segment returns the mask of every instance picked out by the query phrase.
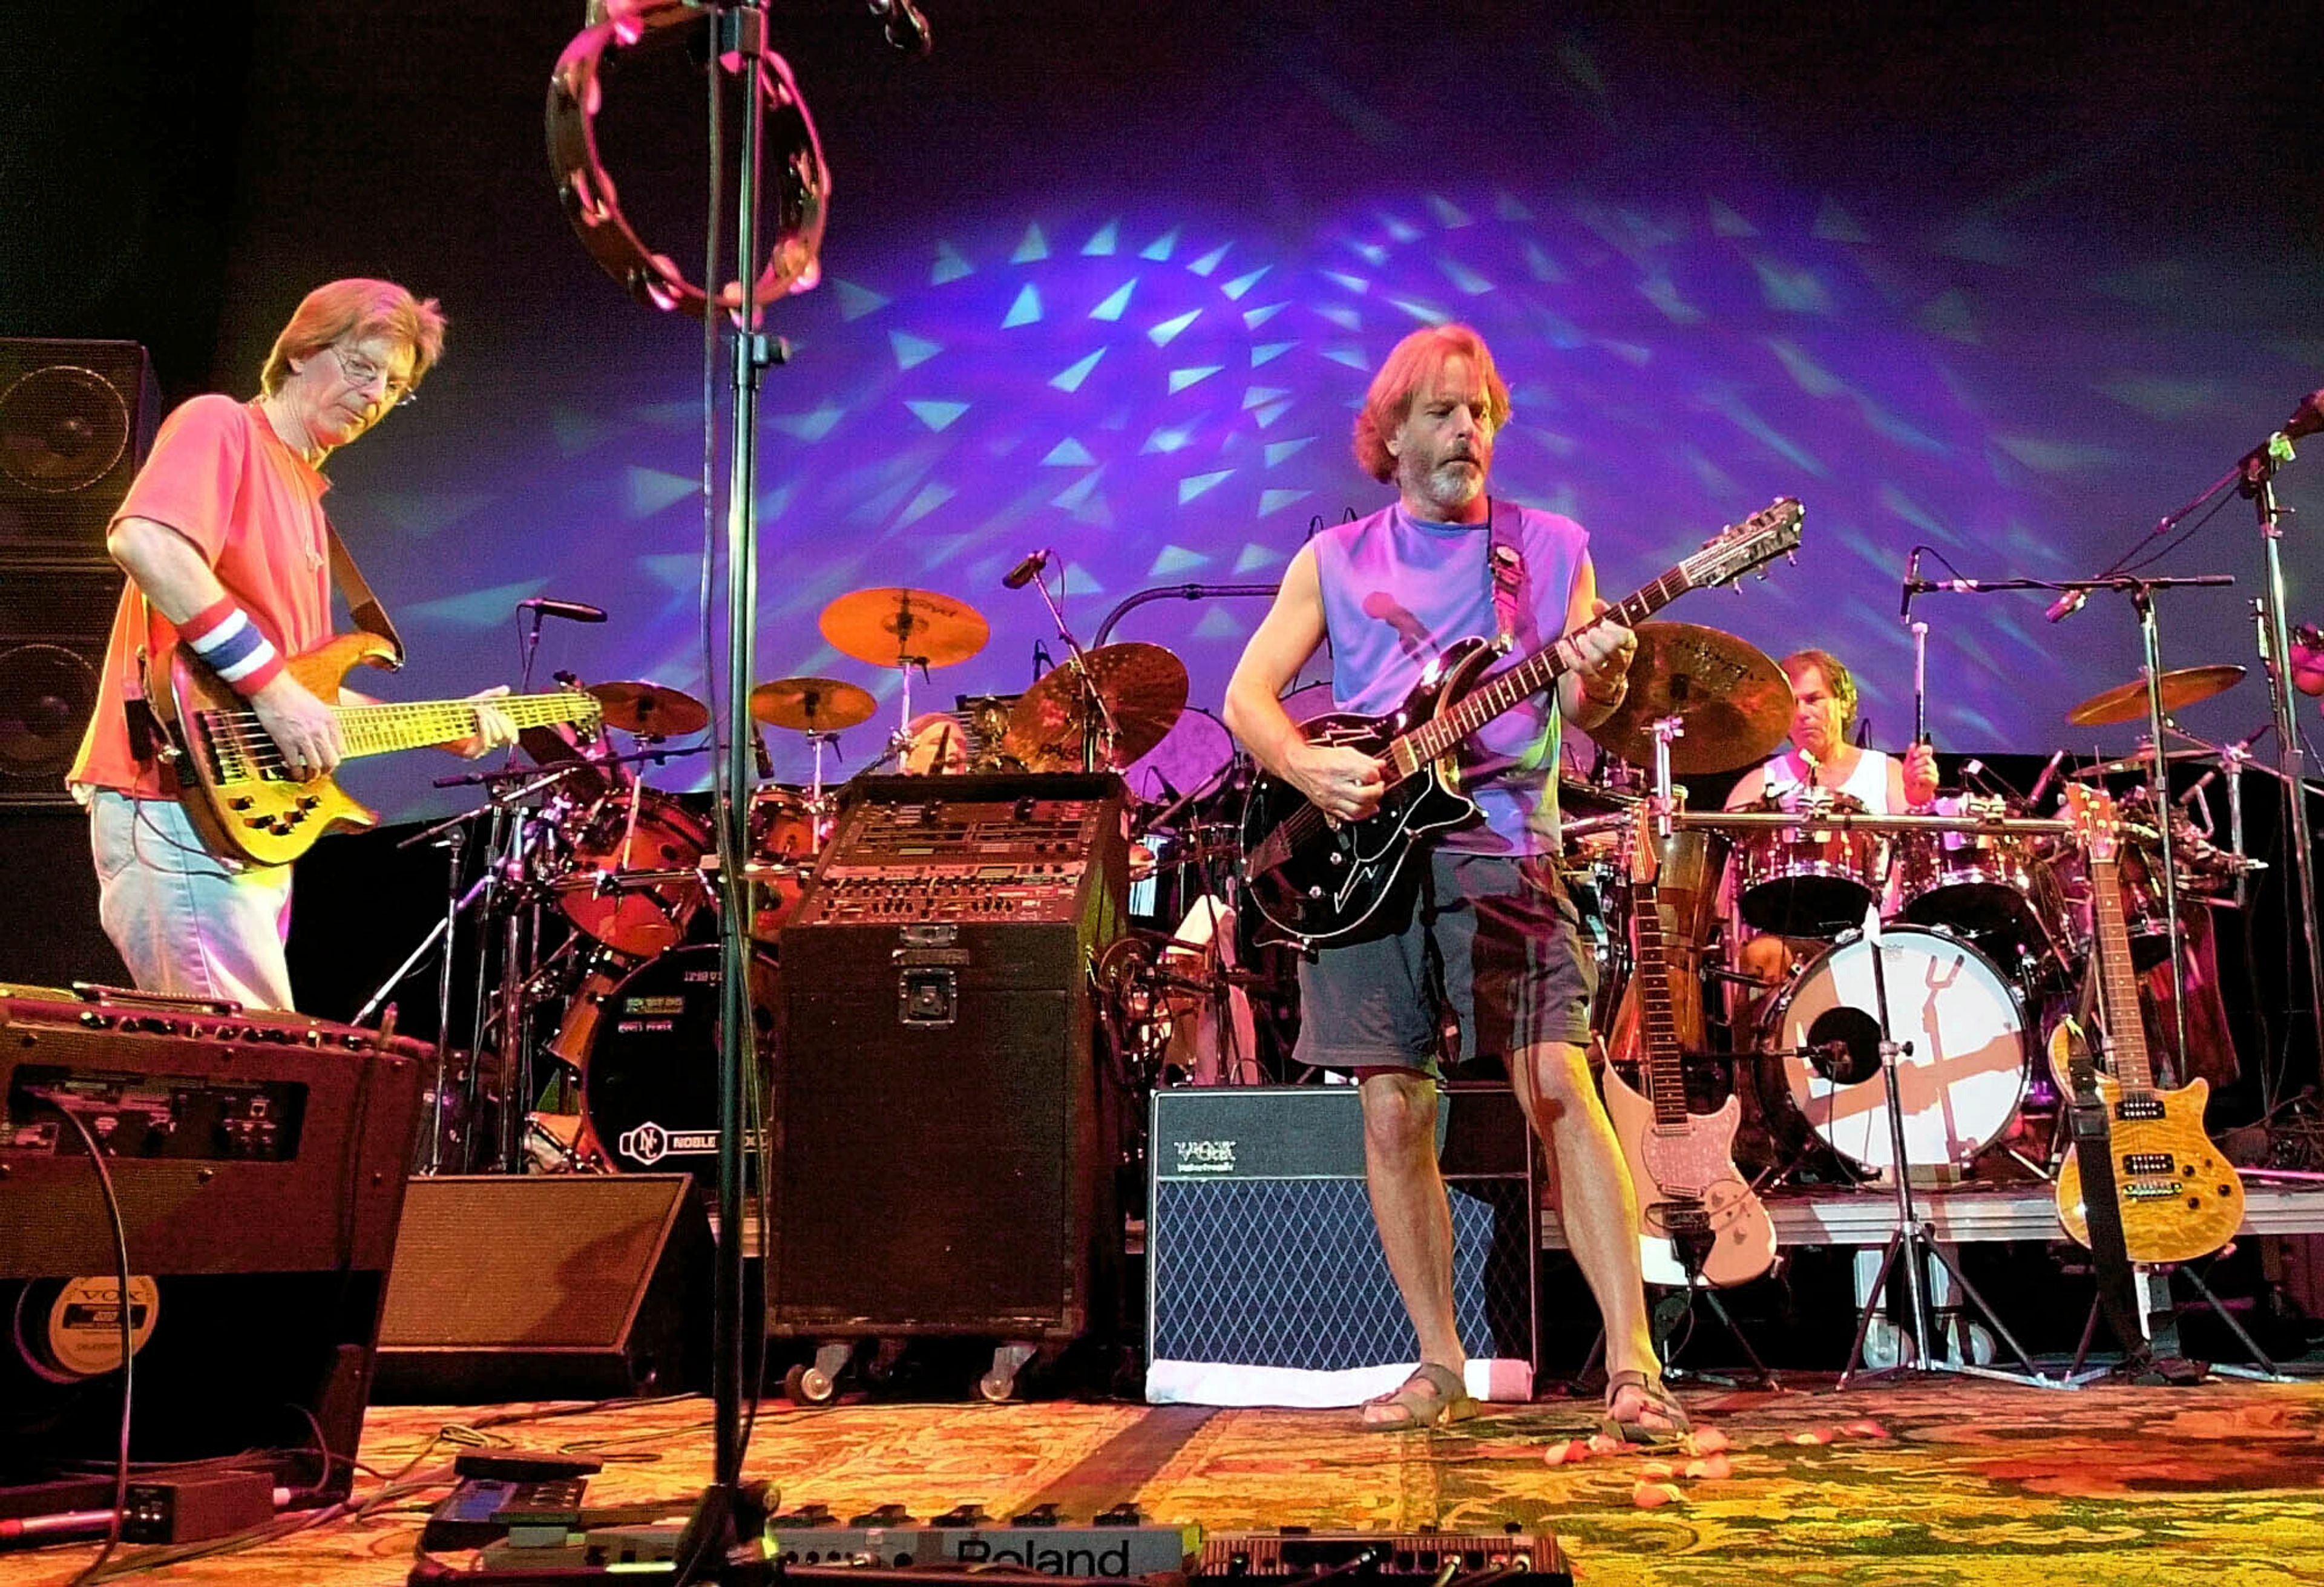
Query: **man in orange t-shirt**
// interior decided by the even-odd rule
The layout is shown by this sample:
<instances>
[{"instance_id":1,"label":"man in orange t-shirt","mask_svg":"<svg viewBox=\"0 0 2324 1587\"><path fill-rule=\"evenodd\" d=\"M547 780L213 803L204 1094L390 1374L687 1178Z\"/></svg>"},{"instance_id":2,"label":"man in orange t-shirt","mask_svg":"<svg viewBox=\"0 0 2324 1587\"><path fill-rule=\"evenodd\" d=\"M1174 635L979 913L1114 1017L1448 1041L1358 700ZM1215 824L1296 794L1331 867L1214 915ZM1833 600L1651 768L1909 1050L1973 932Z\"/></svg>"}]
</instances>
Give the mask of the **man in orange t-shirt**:
<instances>
[{"instance_id":1,"label":"man in orange t-shirt","mask_svg":"<svg viewBox=\"0 0 2324 1587\"><path fill-rule=\"evenodd\" d=\"M276 341L262 372L262 395L245 404L219 394L196 397L171 413L107 530L107 550L130 577L115 620L96 708L68 782L90 810L103 923L140 988L288 1009L292 1002L284 952L291 867L254 865L211 853L187 820L145 722L143 663L183 643L246 698L295 778L331 774L345 749L335 703L317 698L282 664L331 637L331 589L321 462L407 399L441 351L445 323L437 305L390 282L354 278L310 292ZM475 755L514 738L506 713L484 708L476 737L456 748Z\"/></svg>"}]
</instances>

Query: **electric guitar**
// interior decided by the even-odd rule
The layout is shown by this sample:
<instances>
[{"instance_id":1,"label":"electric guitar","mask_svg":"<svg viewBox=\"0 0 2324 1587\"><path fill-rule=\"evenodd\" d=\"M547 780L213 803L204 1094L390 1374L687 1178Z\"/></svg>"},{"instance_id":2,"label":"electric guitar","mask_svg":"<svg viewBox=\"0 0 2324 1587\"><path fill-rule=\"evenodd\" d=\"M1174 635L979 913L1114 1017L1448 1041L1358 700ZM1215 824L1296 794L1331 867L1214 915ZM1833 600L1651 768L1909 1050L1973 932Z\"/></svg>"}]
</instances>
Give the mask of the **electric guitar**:
<instances>
[{"instance_id":1,"label":"electric guitar","mask_svg":"<svg viewBox=\"0 0 2324 1587\"><path fill-rule=\"evenodd\" d=\"M2210 1142L2202 1124L2209 1084L2199 1076L2176 1091L2159 1091L2153 1082L2120 896L2119 874L2120 821L2109 794L2070 784L2067 794L2071 819L2088 855L2096 928L2098 1025L2109 1071L2096 1080L2108 1122L2109 1143L2126 1253L2134 1263L2178 1263L2216 1252L2234 1237L2244 1218L2245 1194L2237 1174ZM2074 1241L2090 1244L2078 1142L2061 1166L2055 1192L2061 1222ZM2068 1019L2052 1035L2052 1064L2062 1070L2071 1060L2070 1044L2088 1044L2091 1036Z\"/></svg>"},{"instance_id":2,"label":"electric guitar","mask_svg":"<svg viewBox=\"0 0 2324 1587\"><path fill-rule=\"evenodd\" d=\"M283 766L276 745L246 701L185 646L178 646L160 666L149 668L147 699L171 742L163 754L173 770L188 818L216 854L265 865L289 864L333 827L370 827L377 817L327 776L296 781ZM511 716L520 728L569 722L594 730L603 718L597 700L574 688L551 693L495 699L337 706L346 758L456 742L477 732L479 703L489 703ZM338 698L343 679L359 664L394 665L394 648L377 635L340 635L284 664L292 675L326 702Z\"/></svg>"},{"instance_id":3,"label":"electric guitar","mask_svg":"<svg viewBox=\"0 0 2324 1587\"><path fill-rule=\"evenodd\" d=\"M1493 641L1475 637L1460 639L1432 663L1398 710L1380 717L1336 712L1314 719L1305 728L1308 742L1355 748L1381 761L1388 784L1378 810L1360 821L1334 822L1288 782L1262 775L1251 788L1242 826L1247 892L1262 922L1259 943L1287 942L1304 950L1333 942L1359 930L1385 899L1418 839L1465 821L1478 807L1461 790L1456 752L1463 741L1507 711L1554 685L1568 667L1553 640L1489 678L1481 674L1500 652ZM1803 509L1794 499L1779 499L1741 523L1726 527L1693 554L1599 619L1632 627L1691 590L1727 583L1798 546Z\"/></svg>"},{"instance_id":4,"label":"electric guitar","mask_svg":"<svg viewBox=\"0 0 2324 1587\"><path fill-rule=\"evenodd\" d=\"M1649 808L1642 806L1628 841L1634 970L1608 1046L1610 1059L1636 1059L1645 1091L1632 1089L1609 1060L1602 1071L1604 1100L1639 1199L1642 1266L1646 1283L1675 1287L1732 1287L1765 1274L1776 1260L1776 1234L1767 1210L1732 1164L1732 1143L1739 1123L1740 1097L1731 1093L1718 1112L1697 1116L1687 1110L1678 1011L1674 1005L1658 887L1658 858ZM1689 1023L1700 1032L1700 1008Z\"/></svg>"}]
</instances>

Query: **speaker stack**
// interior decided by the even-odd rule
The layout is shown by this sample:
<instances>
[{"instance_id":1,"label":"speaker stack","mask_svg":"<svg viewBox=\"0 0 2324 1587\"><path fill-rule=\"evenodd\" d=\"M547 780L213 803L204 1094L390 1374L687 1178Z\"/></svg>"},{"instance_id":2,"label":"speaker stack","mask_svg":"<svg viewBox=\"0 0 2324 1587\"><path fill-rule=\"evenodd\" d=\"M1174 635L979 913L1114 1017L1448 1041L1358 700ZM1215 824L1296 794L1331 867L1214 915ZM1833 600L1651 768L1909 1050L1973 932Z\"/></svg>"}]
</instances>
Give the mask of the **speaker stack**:
<instances>
[{"instance_id":1,"label":"speaker stack","mask_svg":"<svg viewBox=\"0 0 2324 1587\"><path fill-rule=\"evenodd\" d=\"M97 677L123 578L105 555L105 529L151 446L161 405L145 349L133 342L0 338L0 806L53 807L70 803L62 784L95 700Z\"/></svg>"}]
</instances>

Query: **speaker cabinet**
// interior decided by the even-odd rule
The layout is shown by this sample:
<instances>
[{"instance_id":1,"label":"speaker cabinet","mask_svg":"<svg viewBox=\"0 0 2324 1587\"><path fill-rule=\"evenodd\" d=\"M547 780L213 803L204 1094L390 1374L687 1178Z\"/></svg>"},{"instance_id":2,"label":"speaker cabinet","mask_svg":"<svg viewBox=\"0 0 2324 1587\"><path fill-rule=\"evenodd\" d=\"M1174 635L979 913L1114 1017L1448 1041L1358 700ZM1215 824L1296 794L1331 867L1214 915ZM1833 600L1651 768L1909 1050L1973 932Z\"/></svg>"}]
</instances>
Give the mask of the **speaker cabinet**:
<instances>
[{"instance_id":1,"label":"speaker cabinet","mask_svg":"<svg viewBox=\"0 0 2324 1587\"><path fill-rule=\"evenodd\" d=\"M63 784L94 707L109 632L125 581L121 570L101 558L93 563L50 557L0 557L0 807L72 808Z\"/></svg>"},{"instance_id":2,"label":"speaker cabinet","mask_svg":"<svg viewBox=\"0 0 2324 1587\"><path fill-rule=\"evenodd\" d=\"M1165 1088L1153 1094L1149 1155L1148 1399L1159 1404L1348 1406L1397 1385L1418 1357L1418 1342L1383 1257L1365 1186L1361 1108L1355 1087ZM1536 1295L1539 1225L1531 1133L1507 1086L1457 1083L1441 1087L1437 1142L1453 1218L1455 1303L1472 1393L1499 1399L1528 1399L1538 1359Z\"/></svg>"},{"instance_id":3,"label":"speaker cabinet","mask_svg":"<svg viewBox=\"0 0 2324 1587\"><path fill-rule=\"evenodd\" d=\"M690 1175L439 1177L410 1180L381 1324L376 1398L382 1402L436 1403L679 1393L705 1383L709 1357L711 1234Z\"/></svg>"},{"instance_id":4,"label":"speaker cabinet","mask_svg":"<svg viewBox=\"0 0 2324 1587\"><path fill-rule=\"evenodd\" d=\"M896 926L825 926L784 931L785 1032L770 1111L774 1134L776 1220L766 1259L770 1330L788 1335L950 1335L1062 1342L1110 1322L1120 1240L1109 1142L1119 1135L1092 1056L1093 1012L1080 932L1066 925L963 924L946 940L942 989L918 981Z\"/></svg>"},{"instance_id":5,"label":"speaker cabinet","mask_svg":"<svg viewBox=\"0 0 2324 1587\"><path fill-rule=\"evenodd\" d=\"M106 993L0 986L0 1484L38 1483L115 1457L120 1408L119 1317L127 1305L135 1352L131 1454L141 1462L186 1462L263 1450L290 1486L344 1494L349 1469L315 1458L315 1443L351 1458L359 1439L383 1295L418 1115L425 1047L298 1016ZM121 1297L113 1220L70 1112L102 1142L132 1271L130 1295Z\"/></svg>"},{"instance_id":6,"label":"speaker cabinet","mask_svg":"<svg viewBox=\"0 0 2324 1587\"><path fill-rule=\"evenodd\" d=\"M0 338L0 554L102 561L104 528L148 451L160 419L160 393L145 349L134 342Z\"/></svg>"}]
</instances>

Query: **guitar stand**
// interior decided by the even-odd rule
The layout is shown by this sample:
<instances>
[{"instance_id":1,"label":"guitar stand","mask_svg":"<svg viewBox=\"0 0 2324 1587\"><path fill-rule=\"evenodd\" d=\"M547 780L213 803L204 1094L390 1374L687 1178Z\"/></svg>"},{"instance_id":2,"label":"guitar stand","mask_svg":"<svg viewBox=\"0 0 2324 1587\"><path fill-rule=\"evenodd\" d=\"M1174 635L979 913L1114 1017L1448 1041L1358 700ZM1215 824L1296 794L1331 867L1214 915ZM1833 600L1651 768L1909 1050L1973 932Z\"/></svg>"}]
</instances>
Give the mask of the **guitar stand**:
<instances>
[{"instance_id":1,"label":"guitar stand","mask_svg":"<svg viewBox=\"0 0 2324 1587\"><path fill-rule=\"evenodd\" d=\"M2094 1339L2102 1303L2094 1297L2070 1373L2083 1378L2108 1375L2126 1376L2140 1383L2191 1386L2212 1375L2269 1382L2303 1381L2301 1375L2288 1372L2267 1353L2205 1281L2193 1263L2141 1264L2151 1283L2159 1286L2164 1307L2152 1313L2153 1350L2132 1355L2114 1367L2087 1373L2084 1363ZM2179 1353L2175 1301L2169 1289L2173 1278L2183 1275L2246 1350L2256 1366L2193 1361Z\"/></svg>"},{"instance_id":2,"label":"guitar stand","mask_svg":"<svg viewBox=\"0 0 2324 1587\"><path fill-rule=\"evenodd\" d=\"M1896 1227L1888 1238L1859 1316L1846 1367L1834 1387L1843 1391L1856 1381L1906 1372L1961 1374L2056 1390L2080 1387L2070 1378L2050 1378L2034 1366L2028 1353L1945 1252L1914 1206L1904 1139L1898 1060L1912 1055L1912 1044L1895 1042L1885 969L1886 949L1877 904L1868 909L1864 932L1870 948L1881 1064L1892 1151L1890 1170L1896 1199ZM2017 1360L2022 1371L1989 1367L1968 1359L1950 1360L1932 1352L1936 1335L1928 1296L1926 1257L1941 1264L1962 1296L1981 1315ZM1877 1311L1886 1303L1886 1280L1903 1255L1913 1351L1909 1362L1900 1347L1896 1364L1861 1372L1867 1339Z\"/></svg>"}]
</instances>

